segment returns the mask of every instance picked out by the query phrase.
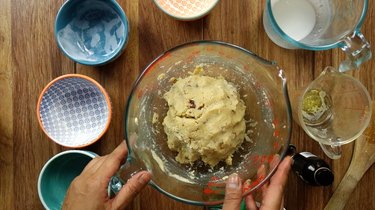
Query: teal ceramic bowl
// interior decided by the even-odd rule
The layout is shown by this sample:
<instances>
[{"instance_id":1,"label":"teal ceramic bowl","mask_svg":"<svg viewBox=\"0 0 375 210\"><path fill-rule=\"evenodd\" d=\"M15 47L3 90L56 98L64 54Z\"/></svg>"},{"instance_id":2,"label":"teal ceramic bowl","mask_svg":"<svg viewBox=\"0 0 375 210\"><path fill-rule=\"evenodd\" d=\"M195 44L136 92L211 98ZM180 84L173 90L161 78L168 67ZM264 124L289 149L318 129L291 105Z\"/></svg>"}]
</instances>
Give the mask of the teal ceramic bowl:
<instances>
[{"instance_id":1,"label":"teal ceramic bowl","mask_svg":"<svg viewBox=\"0 0 375 210\"><path fill-rule=\"evenodd\" d=\"M54 210L60 210L62 206L67 190L74 178L78 176L82 172L85 167L97 154L88 151L76 150L69 150L60 153L49 159L42 169L39 176L38 183L38 191L39 197L45 209Z\"/></svg>"}]
</instances>

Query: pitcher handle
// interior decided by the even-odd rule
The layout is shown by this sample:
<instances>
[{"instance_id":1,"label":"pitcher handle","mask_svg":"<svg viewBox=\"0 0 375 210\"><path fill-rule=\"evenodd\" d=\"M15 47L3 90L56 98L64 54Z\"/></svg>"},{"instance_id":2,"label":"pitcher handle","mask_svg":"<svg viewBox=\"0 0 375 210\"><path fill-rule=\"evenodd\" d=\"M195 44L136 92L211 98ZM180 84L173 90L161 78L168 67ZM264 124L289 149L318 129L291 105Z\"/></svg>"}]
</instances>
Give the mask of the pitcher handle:
<instances>
[{"instance_id":1,"label":"pitcher handle","mask_svg":"<svg viewBox=\"0 0 375 210\"><path fill-rule=\"evenodd\" d=\"M123 186L126 182L129 179L137 173L142 170L143 170L141 166L139 166L137 162L134 158L128 157L126 162L125 164L121 166L119 170L115 176L111 177L107 190L108 192L108 196L111 198L115 197L120 191Z\"/></svg>"},{"instance_id":2,"label":"pitcher handle","mask_svg":"<svg viewBox=\"0 0 375 210\"><path fill-rule=\"evenodd\" d=\"M343 45L341 48L346 54L347 55L347 59L340 64L339 69L340 72L344 72L349 70L356 69L363 63L368 60L371 59L372 55L369 42L367 41L362 33L358 31L354 31L351 36L346 37L343 41Z\"/></svg>"},{"instance_id":3,"label":"pitcher handle","mask_svg":"<svg viewBox=\"0 0 375 210\"><path fill-rule=\"evenodd\" d=\"M323 151L329 158L334 159L339 159L341 157L342 151L341 146L339 145L328 145L320 143L319 143L321 148L322 148Z\"/></svg>"}]
</instances>

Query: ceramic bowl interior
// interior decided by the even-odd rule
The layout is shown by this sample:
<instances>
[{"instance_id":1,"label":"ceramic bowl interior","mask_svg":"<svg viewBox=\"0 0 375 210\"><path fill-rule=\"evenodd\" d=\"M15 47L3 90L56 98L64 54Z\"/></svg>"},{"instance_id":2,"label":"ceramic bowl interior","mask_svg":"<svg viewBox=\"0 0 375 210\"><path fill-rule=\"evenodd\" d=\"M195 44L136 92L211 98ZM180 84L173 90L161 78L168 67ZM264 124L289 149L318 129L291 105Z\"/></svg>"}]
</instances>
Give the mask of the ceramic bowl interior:
<instances>
[{"instance_id":1,"label":"ceramic bowl interior","mask_svg":"<svg viewBox=\"0 0 375 210\"><path fill-rule=\"evenodd\" d=\"M172 17L173 17L180 20L195 20L201 18L212 10L218 2L220 0L199 0L195 1L185 0L154 0L155 4L164 12Z\"/></svg>"},{"instance_id":2,"label":"ceramic bowl interior","mask_svg":"<svg viewBox=\"0 0 375 210\"><path fill-rule=\"evenodd\" d=\"M38 193L41 201L43 205L46 209L55 210L61 209L65 196L67 190L74 178L78 176L89 162L97 155L91 152L76 150L69 150L58 154L51 158L44 166L40 173L38 181Z\"/></svg>"},{"instance_id":3,"label":"ceramic bowl interior","mask_svg":"<svg viewBox=\"0 0 375 210\"><path fill-rule=\"evenodd\" d=\"M66 75L52 81L43 91L40 97L38 105L38 118L41 126L45 133L55 142L63 146L75 148L83 147L93 143L101 137L109 126L111 115L111 111L109 98L106 92L98 83L91 79L81 75Z\"/></svg>"},{"instance_id":4,"label":"ceramic bowl interior","mask_svg":"<svg viewBox=\"0 0 375 210\"><path fill-rule=\"evenodd\" d=\"M125 47L128 39L128 22L124 12L115 0L67 0L57 14L55 25L55 37L60 48L69 58L79 63L89 65L100 65L109 62L119 56Z\"/></svg>"}]
</instances>

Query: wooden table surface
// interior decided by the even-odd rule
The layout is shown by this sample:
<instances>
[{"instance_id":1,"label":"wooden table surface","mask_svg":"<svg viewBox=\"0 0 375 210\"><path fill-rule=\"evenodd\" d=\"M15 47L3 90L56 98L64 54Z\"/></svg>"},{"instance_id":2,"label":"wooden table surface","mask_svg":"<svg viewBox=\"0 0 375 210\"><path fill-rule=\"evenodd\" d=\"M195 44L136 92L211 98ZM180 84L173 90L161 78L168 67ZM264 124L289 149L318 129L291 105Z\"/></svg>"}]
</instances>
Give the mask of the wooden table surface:
<instances>
[{"instance_id":1,"label":"wooden table surface","mask_svg":"<svg viewBox=\"0 0 375 210\"><path fill-rule=\"evenodd\" d=\"M78 73L90 76L99 82L108 91L113 103L113 118L109 129L102 139L86 149L102 155L110 152L121 142L124 131L122 119L128 94L136 78L145 66L165 50L180 44L195 40L219 40L236 44L250 50L267 59L277 61L286 72L290 87L300 87L310 82L328 65L337 67L340 61L344 59L344 54L338 49L319 52L312 52L300 50L285 50L272 43L265 33L262 22L264 0L222 0L206 18L191 22L182 22L172 19L156 7L151 0L120 0L119 2L129 18L131 30L129 43L124 53L115 61L102 67L89 67L77 64L65 57L57 47L53 33L55 15L64 0L50 0L46 1L34 0L0 0L0 158L0 209L42 209L37 192L37 177L44 163L52 156L66 149L50 141L39 127L36 115L36 105L39 94L45 85L58 76L69 73ZM292 143L296 145L299 151L309 151L323 157L332 165L335 175L335 181L332 187L312 187L305 184L297 178L295 174L291 173L285 195L285 205L288 210L310 210L323 209L346 171L350 161L354 144L345 145L342 159L332 161L325 157L318 144L307 136L298 126L293 124ZM128 209L160 209L164 210L181 209L203 209L203 207L190 206L173 200L148 187L134 201ZM375 166L372 166L359 183L345 209L375 209ZM361 71L350 72L368 88L372 98L375 93L375 58L361 67ZM375 44L375 5L369 0L369 9L362 31L370 43Z\"/></svg>"}]
</instances>

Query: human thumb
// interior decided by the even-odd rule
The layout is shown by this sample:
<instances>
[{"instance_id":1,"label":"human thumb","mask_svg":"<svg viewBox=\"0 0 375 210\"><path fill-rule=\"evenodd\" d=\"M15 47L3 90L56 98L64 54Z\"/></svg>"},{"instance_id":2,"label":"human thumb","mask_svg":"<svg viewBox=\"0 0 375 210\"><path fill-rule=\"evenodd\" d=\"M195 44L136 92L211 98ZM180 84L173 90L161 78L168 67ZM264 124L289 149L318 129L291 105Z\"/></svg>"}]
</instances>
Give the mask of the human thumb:
<instances>
[{"instance_id":1,"label":"human thumb","mask_svg":"<svg viewBox=\"0 0 375 210\"><path fill-rule=\"evenodd\" d=\"M225 197L224 201L223 210L233 210L240 209L240 206L242 198L242 186L241 181L237 174L232 174L228 179L226 184L225 193Z\"/></svg>"},{"instance_id":2,"label":"human thumb","mask_svg":"<svg viewBox=\"0 0 375 210\"><path fill-rule=\"evenodd\" d=\"M141 171L130 178L122 188L120 191L113 200L112 205L113 209L123 209L131 203L132 201L147 184L150 180L151 179L151 175L150 173L145 171Z\"/></svg>"}]
</instances>

